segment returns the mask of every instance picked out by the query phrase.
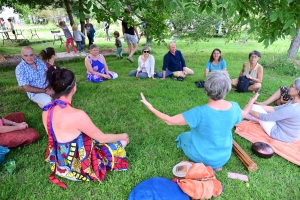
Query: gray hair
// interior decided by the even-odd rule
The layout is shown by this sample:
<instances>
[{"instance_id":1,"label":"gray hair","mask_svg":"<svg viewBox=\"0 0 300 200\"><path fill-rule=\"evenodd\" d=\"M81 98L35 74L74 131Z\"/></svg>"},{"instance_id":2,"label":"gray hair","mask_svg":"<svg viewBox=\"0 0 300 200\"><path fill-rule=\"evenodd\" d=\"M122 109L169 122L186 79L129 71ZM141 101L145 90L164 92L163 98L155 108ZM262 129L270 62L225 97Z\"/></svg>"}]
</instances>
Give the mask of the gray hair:
<instances>
[{"instance_id":1,"label":"gray hair","mask_svg":"<svg viewBox=\"0 0 300 200\"><path fill-rule=\"evenodd\" d=\"M142 50L142 52L145 50L147 50L151 52L151 48L149 46L145 45Z\"/></svg>"},{"instance_id":2,"label":"gray hair","mask_svg":"<svg viewBox=\"0 0 300 200\"><path fill-rule=\"evenodd\" d=\"M97 45L93 44L91 44L89 48L91 50L95 48L97 48L99 51L99 47Z\"/></svg>"},{"instance_id":3,"label":"gray hair","mask_svg":"<svg viewBox=\"0 0 300 200\"><path fill-rule=\"evenodd\" d=\"M204 88L206 95L210 98L214 100L219 100L224 99L231 89L231 81L229 77L229 74L225 71L216 70L209 73L205 81Z\"/></svg>"},{"instance_id":4,"label":"gray hair","mask_svg":"<svg viewBox=\"0 0 300 200\"><path fill-rule=\"evenodd\" d=\"M294 82L295 84L295 86L298 91L298 95L300 98L300 77L298 78L296 78Z\"/></svg>"}]
</instances>

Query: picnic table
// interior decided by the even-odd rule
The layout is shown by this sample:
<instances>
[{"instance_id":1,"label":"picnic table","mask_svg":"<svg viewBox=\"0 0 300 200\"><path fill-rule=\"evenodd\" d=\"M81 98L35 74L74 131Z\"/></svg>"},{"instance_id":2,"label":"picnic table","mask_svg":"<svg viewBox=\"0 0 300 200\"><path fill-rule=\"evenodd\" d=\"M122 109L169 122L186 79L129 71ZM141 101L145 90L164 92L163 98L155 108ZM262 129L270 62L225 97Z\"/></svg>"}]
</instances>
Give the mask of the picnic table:
<instances>
[{"instance_id":1,"label":"picnic table","mask_svg":"<svg viewBox=\"0 0 300 200\"><path fill-rule=\"evenodd\" d=\"M31 39L34 37L32 36L36 36L40 39L36 31L40 28L37 27L33 27L29 28L15 28L16 35L19 36L17 35L22 35L25 40L25 38L23 34L24 31L29 31L31 35Z\"/></svg>"},{"instance_id":2,"label":"picnic table","mask_svg":"<svg viewBox=\"0 0 300 200\"><path fill-rule=\"evenodd\" d=\"M6 37L5 33L11 32L11 30L0 30L0 31L2 38L3 45L4 45L4 41L7 40L11 40L9 41L13 42L13 40L9 38Z\"/></svg>"},{"instance_id":3,"label":"picnic table","mask_svg":"<svg viewBox=\"0 0 300 200\"><path fill-rule=\"evenodd\" d=\"M51 33L52 33L54 37L53 44L54 46L55 41L58 41L56 40L60 41L60 49L63 43L64 44L63 36L64 38L64 33L62 33L59 31L51 31Z\"/></svg>"}]
</instances>

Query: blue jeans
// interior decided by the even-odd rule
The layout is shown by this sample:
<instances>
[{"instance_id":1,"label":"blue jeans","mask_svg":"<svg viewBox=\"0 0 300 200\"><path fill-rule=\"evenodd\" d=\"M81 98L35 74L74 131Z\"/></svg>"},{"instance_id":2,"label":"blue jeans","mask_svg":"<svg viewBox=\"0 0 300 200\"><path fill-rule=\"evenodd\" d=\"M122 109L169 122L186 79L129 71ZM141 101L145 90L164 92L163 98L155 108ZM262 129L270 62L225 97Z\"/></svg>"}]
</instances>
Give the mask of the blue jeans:
<instances>
[{"instance_id":1,"label":"blue jeans","mask_svg":"<svg viewBox=\"0 0 300 200\"><path fill-rule=\"evenodd\" d=\"M117 47L116 51L116 55L118 58L122 57L122 47Z\"/></svg>"},{"instance_id":2,"label":"blue jeans","mask_svg":"<svg viewBox=\"0 0 300 200\"><path fill-rule=\"evenodd\" d=\"M166 71L166 78L169 77L171 77L173 74L171 71L167 70ZM156 76L160 78L162 78L163 77L162 72L156 72Z\"/></svg>"},{"instance_id":3,"label":"blue jeans","mask_svg":"<svg viewBox=\"0 0 300 200\"><path fill-rule=\"evenodd\" d=\"M145 72L139 72L138 77L139 78L149 78L147 73ZM129 76L136 76L136 74L137 70L132 70L129 74Z\"/></svg>"},{"instance_id":4,"label":"blue jeans","mask_svg":"<svg viewBox=\"0 0 300 200\"><path fill-rule=\"evenodd\" d=\"M82 53L83 49L81 41L76 41L77 47L80 53L81 51Z\"/></svg>"}]
</instances>

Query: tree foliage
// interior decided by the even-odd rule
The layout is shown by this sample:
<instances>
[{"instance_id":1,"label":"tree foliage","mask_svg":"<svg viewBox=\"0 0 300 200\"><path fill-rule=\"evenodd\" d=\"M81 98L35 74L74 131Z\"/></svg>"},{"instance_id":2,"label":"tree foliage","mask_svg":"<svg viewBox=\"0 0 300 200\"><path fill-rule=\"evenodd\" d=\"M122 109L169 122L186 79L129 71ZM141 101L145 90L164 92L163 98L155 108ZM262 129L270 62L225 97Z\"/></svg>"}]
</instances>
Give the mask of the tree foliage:
<instances>
[{"instance_id":1,"label":"tree foliage","mask_svg":"<svg viewBox=\"0 0 300 200\"><path fill-rule=\"evenodd\" d=\"M222 20L233 20L235 26L244 27L242 26L248 25L248 33L258 33L258 41L264 43L266 47L271 44L276 40L280 38L284 39L287 35L293 37L297 35L296 29L300 26L300 4L293 0L285 0L281 1L275 0L204 0L200 1L196 0L181 1L185 8L184 12L193 17L198 14L205 12L209 15L218 15L224 19Z\"/></svg>"}]
</instances>

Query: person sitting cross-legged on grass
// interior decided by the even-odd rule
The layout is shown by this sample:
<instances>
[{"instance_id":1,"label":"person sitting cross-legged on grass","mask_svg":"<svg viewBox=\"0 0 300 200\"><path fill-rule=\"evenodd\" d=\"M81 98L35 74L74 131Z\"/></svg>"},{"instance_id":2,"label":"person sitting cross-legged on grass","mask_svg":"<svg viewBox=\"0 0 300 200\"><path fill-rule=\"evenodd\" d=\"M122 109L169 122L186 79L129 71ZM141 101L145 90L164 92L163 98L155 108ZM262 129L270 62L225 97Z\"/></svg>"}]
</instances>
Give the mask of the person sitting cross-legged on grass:
<instances>
[{"instance_id":1,"label":"person sitting cross-legged on grass","mask_svg":"<svg viewBox=\"0 0 300 200\"><path fill-rule=\"evenodd\" d=\"M4 117L0 117L0 146L11 148L17 147L23 145L28 145L34 142L39 139L39 135L40 136L38 132L32 128L28 128L28 124L25 121L25 115L21 112L14 112Z\"/></svg>"},{"instance_id":2,"label":"person sitting cross-legged on grass","mask_svg":"<svg viewBox=\"0 0 300 200\"><path fill-rule=\"evenodd\" d=\"M103 55L101 54L99 54L99 49L97 45L93 44L91 45L90 46L90 53L85 59L85 65L87 69L87 80L91 82L95 82L97 83L102 82L105 80L112 79L116 79L118 76L118 74L109 70L105 59Z\"/></svg>"},{"instance_id":3,"label":"person sitting cross-legged on grass","mask_svg":"<svg viewBox=\"0 0 300 200\"><path fill-rule=\"evenodd\" d=\"M249 62L245 62L243 65L242 71L240 72L239 77L242 76L246 76L249 80L250 78L250 84L248 88L248 91L259 91L261 87L261 85L263 78L263 67L257 62L260 60L261 56L260 52L259 52L255 50L249 53ZM232 84L235 88L238 84L238 78L234 79L231 80Z\"/></svg>"},{"instance_id":4,"label":"person sitting cross-legged on grass","mask_svg":"<svg viewBox=\"0 0 300 200\"><path fill-rule=\"evenodd\" d=\"M150 78L155 79L154 76L155 61L154 56L150 54L151 49L150 48L149 46L144 46L142 50L142 54L138 59L138 67L136 70L132 70L129 74L129 76L135 76L138 78Z\"/></svg>"},{"instance_id":5,"label":"person sitting cross-legged on grass","mask_svg":"<svg viewBox=\"0 0 300 200\"><path fill-rule=\"evenodd\" d=\"M205 71L205 77L207 77L208 73L215 70L222 70L226 71L227 69L226 65L226 61L222 58L221 54L221 50L217 48L212 51L209 61L207 61Z\"/></svg>"},{"instance_id":6,"label":"person sitting cross-legged on grass","mask_svg":"<svg viewBox=\"0 0 300 200\"><path fill-rule=\"evenodd\" d=\"M273 107L271 106L267 106L253 105L249 116L248 114L247 119L258 121L264 130L271 138L279 140L285 142L292 142L300 140L300 82L300 78L296 78L294 82L290 87L288 94L290 95L291 99L286 104L278 106Z\"/></svg>"},{"instance_id":7,"label":"person sitting cross-legged on grass","mask_svg":"<svg viewBox=\"0 0 300 200\"><path fill-rule=\"evenodd\" d=\"M48 135L48 145L46 153L46 161L48 161L53 172L50 176L50 180L54 183L65 188L65 184L57 180L54 176L55 174L68 179L76 181L102 181L105 177L107 171L116 170L127 170L128 166L125 149L124 149L129 142L129 138L126 133L116 134L105 134L95 125L84 111L79 109L73 108L72 104L72 98L76 91L76 79L73 72L64 68L47 71L47 76L49 84L54 92L54 101L43 108L42 120L46 131Z\"/></svg>"},{"instance_id":8,"label":"person sitting cross-legged on grass","mask_svg":"<svg viewBox=\"0 0 300 200\"><path fill-rule=\"evenodd\" d=\"M173 75L177 77L181 77L183 78L187 75L193 75L194 73L194 71L189 68L186 67L186 63L181 51L177 50L176 48L176 44L174 43L170 43L169 46L169 51L164 57L162 72L157 72L157 74L156 74L159 78L164 79L167 77L171 77Z\"/></svg>"},{"instance_id":9,"label":"person sitting cross-legged on grass","mask_svg":"<svg viewBox=\"0 0 300 200\"><path fill-rule=\"evenodd\" d=\"M181 114L171 117L157 110L147 101L141 92L142 99L141 102L145 104L150 111L169 125L189 125L192 131L188 132L185 132L179 135L176 140L178 149L181 147L187 157L194 162L202 162L205 166L210 166L215 169L219 169L228 162L232 151L232 129L234 125L240 122L249 112L258 95L257 93L250 99L246 107L242 110L236 102L228 101L224 100L225 96L231 89L231 82L228 73L225 71L211 71L206 78L204 87L206 95L210 98L207 104L195 107ZM179 98L178 101L182 101Z\"/></svg>"}]
</instances>

